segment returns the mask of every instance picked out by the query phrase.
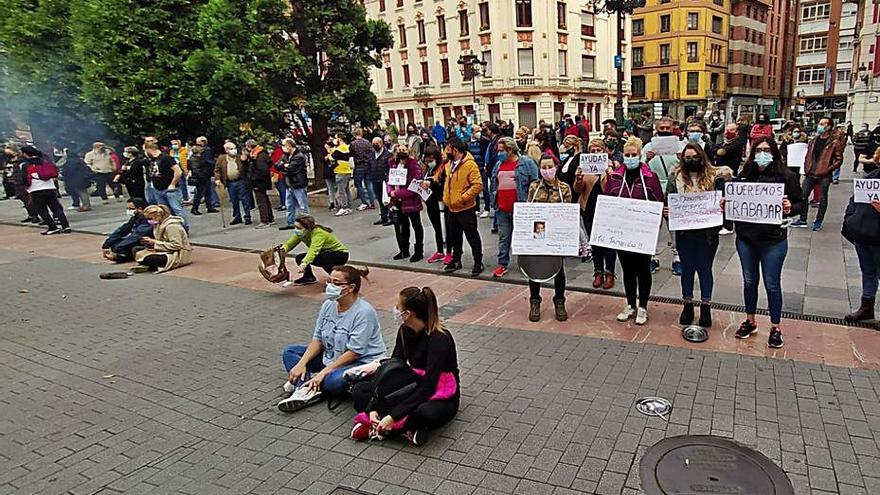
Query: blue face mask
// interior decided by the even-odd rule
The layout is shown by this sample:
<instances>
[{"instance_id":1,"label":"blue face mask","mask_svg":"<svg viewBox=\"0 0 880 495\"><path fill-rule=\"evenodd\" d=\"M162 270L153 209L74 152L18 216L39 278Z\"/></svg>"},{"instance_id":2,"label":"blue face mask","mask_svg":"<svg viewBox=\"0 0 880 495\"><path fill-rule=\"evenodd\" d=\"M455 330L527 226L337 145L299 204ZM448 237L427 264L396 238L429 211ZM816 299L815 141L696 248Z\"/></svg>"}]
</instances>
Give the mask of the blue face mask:
<instances>
[{"instance_id":1,"label":"blue face mask","mask_svg":"<svg viewBox=\"0 0 880 495\"><path fill-rule=\"evenodd\" d=\"M698 132L690 132L692 133L688 133L688 137L689 141L693 142L697 142L701 140L702 136L702 133Z\"/></svg>"},{"instance_id":2,"label":"blue face mask","mask_svg":"<svg viewBox=\"0 0 880 495\"><path fill-rule=\"evenodd\" d=\"M628 170L633 170L638 168L640 164L640 159L637 157L624 157L624 164Z\"/></svg>"},{"instance_id":3,"label":"blue face mask","mask_svg":"<svg viewBox=\"0 0 880 495\"><path fill-rule=\"evenodd\" d=\"M570 156L570 154L568 153L562 153L560 156L560 160L563 162L565 162Z\"/></svg>"},{"instance_id":4,"label":"blue face mask","mask_svg":"<svg viewBox=\"0 0 880 495\"><path fill-rule=\"evenodd\" d=\"M509 156L509 152L505 151L500 151L502 152L498 152L497 156L499 160L499 161L503 162L507 160Z\"/></svg>"},{"instance_id":5,"label":"blue face mask","mask_svg":"<svg viewBox=\"0 0 880 495\"><path fill-rule=\"evenodd\" d=\"M825 130L826 130L824 126L820 125L819 124L816 128L817 135L818 134L824 134Z\"/></svg>"},{"instance_id":6,"label":"blue face mask","mask_svg":"<svg viewBox=\"0 0 880 495\"><path fill-rule=\"evenodd\" d=\"M294 229L293 232L294 235L298 237L303 237L304 231L299 229Z\"/></svg>"},{"instance_id":7,"label":"blue face mask","mask_svg":"<svg viewBox=\"0 0 880 495\"><path fill-rule=\"evenodd\" d=\"M325 298L334 301L340 298L342 293L343 288L334 284L328 281L325 287Z\"/></svg>"},{"instance_id":8,"label":"blue face mask","mask_svg":"<svg viewBox=\"0 0 880 495\"><path fill-rule=\"evenodd\" d=\"M765 169L773 160L772 154L768 152L758 152L755 156L755 162L761 170Z\"/></svg>"}]
</instances>

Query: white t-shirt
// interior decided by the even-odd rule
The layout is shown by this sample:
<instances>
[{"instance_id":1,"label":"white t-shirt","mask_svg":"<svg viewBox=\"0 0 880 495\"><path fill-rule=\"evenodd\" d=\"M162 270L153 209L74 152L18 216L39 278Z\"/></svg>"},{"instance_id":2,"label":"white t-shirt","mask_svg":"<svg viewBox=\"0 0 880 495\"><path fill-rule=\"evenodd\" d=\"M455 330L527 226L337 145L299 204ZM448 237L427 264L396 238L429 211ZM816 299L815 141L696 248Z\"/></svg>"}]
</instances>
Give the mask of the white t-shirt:
<instances>
[{"instance_id":1,"label":"white t-shirt","mask_svg":"<svg viewBox=\"0 0 880 495\"><path fill-rule=\"evenodd\" d=\"M31 183L29 187L28 185L27 192L30 193L42 190L55 190L55 185L54 180L40 180L36 172L31 175Z\"/></svg>"}]
</instances>

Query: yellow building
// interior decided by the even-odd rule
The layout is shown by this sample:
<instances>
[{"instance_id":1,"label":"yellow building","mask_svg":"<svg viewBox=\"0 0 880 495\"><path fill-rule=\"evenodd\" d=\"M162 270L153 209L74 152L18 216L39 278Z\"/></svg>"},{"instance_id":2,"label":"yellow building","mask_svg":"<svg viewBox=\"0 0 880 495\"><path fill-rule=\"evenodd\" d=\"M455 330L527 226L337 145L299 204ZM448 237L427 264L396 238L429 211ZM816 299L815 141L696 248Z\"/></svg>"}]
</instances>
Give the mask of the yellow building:
<instances>
[{"instance_id":1,"label":"yellow building","mask_svg":"<svg viewBox=\"0 0 880 495\"><path fill-rule=\"evenodd\" d=\"M724 100L727 88L729 23L730 0L647 0L646 6L636 10L632 17L632 68L630 113L640 112L662 101L664 113L680 119L708 110L713 110Z\"/></svg>"}]
</instances>

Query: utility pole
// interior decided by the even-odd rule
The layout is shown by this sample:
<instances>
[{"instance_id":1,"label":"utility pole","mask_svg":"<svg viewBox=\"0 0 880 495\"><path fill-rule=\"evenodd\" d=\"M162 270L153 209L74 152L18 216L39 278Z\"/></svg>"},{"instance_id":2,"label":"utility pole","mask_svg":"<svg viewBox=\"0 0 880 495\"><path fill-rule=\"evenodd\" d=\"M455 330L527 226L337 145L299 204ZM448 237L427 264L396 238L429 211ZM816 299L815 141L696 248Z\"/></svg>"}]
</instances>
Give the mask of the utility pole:
<instances>
[{"instance_id":1,"label":"utility pole","mask_svg":"<svg viewBox=\"0 0 880 495\"><path fill-rule=\"evenodd\" d=\"M645 0L593 0L592 4L595 12L604 12L610 14L616 14L616 43L617 47L616 54L614 58L614 64L617 71L617 77L616 100L614 108L615 119L619 128L624 126L623 93L624 65L625 59L623 52L623 40L625 36L624 24L626 15L630 15L638 8L644 7L646 3Z\"/></svg>"}]
</instances>

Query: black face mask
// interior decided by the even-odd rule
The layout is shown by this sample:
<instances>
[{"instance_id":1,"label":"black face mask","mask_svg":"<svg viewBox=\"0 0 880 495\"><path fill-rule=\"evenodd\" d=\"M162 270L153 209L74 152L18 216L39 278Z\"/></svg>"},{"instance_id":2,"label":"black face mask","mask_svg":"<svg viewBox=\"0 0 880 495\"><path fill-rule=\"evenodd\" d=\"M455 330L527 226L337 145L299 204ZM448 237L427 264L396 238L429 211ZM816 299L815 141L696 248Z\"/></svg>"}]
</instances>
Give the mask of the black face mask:
<instances>
[{"instance_id":1,"label":"black face mask","mask_svg":"<svg viewBox=\"0 0 880 495\"><path fill-rule=\"evenodd\" d=\"M702 164L700 159L696 158L689 159L684 159L682 162L683 169L688 172L699 172L702 168Z\"/></svg>"},{"instance_id":2,"label":"black face mask","mask_svg":"<svg viewBox=\"0 0 880 495\"><path fill-rule=\"evenodd\" d=\"M379 146L374 145L373 148L375 151L379 152L382 148L383 147Z\"/></svg>"},{"instance_id":3,"label":"black face mask","mask_svg":"<svg viewBox=\"0 0 880 495\"><path fill-rule=\"evenodd\" d=\"M663 137L670 136L674 134L670 131L657 131L657 135Z\"/></svg>"},{"instance_id":4,"label":"black face mask","mask_svg":"<svg viewBox=\"0 0 880 495\"><path fill-rule=\"evenodd\" d=\"M446 153L446 157L448 161L453 162L455 161L454 155L451 153Z\"/></svg>"},{"instance_id":5,"label":"black face mask","mask_svg":"<svg viewBox=\"0 0 880 495\"><path fill-rule=\"evenodd\" d=\"M410 156L406 153L397 153L397 155L396 156L398 161L406 161L409 157Z\"/></svg>"}]
</instances>

